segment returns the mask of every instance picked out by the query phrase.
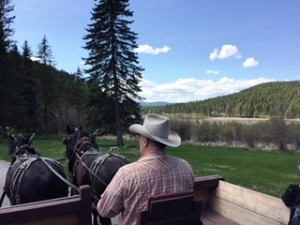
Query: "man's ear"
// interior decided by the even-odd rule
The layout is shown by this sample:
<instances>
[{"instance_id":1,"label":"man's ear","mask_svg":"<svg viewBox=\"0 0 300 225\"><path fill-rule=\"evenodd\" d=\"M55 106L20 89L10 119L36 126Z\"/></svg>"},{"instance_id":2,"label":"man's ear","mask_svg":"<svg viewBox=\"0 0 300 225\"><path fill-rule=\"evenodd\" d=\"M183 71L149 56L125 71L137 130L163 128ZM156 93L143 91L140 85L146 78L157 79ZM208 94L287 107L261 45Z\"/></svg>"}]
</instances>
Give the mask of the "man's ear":
<instances>
[{"instance_id":1,"label":"man's ear","mask_svg":"<svg viewBox=\"0 0 300 225\"><path fill-rule=\"evenodd\" d=\"M145 145L146 148L150 143L150 139L146 137L142 136L143 140L143 144Z\"/></svg>"}]
</instances>

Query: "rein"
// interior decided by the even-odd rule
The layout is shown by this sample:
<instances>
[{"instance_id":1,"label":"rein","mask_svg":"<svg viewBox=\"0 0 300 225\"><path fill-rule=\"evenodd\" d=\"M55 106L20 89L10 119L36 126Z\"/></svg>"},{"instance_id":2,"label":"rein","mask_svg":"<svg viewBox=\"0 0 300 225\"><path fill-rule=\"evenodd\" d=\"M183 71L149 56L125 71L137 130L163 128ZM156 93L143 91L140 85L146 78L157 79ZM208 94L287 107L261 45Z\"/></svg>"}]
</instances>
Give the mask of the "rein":
<instances>
[{"instance_id":1,"label":"rein","mask_svg":"<svg viewBox=\"0 0 300 225\"><path fill-rule=\"evenodd\" d=\"M39 154L34 154L34 157L41 160L52 173L53 173L60 179L70 187L77 191L79 193L80 191L78 187L77 187L66 179L49 165L45 159L39 156ZM17 153L22 149L26 148L30 148L31 146L32 145L25 144L24 145L18 146L16 149L16 151L13 156L17 157L15 156L19 155ZM6 194L5 189L3 186L3 192L0 199L0 208L1 208Z\"/></svg>"},{"instance_id":2,"label":"rein","mask_svg":"<svg viewBox=\"0 0 300 225\"><path fill-rule=\"evenodd\" d=\"M15 152L11 155L13 157L17 157L19 151L25 148L30 149L31 149L31 145L27 144L22 144L24 145L18 146L15 148ZM5 189L5 185L4 183L3 192L0 199L0 209L2 206L3 202L6 195ZM11 163L10 167L13 166L13 163ZM38 155L35 152L35 154L33 153L30 154Z\"/></svg>"},{"instance_id":3,"label":"rein","mask_svg":"<svg viewBox=\"0 0 300 225\"><path fill-rule=\"evenodd\" d=\"M83 138L82 142L81 139L71 148L72 150L72 154L70 158L70 162L73 166L75 163L76 157L75 157L76 155L79 160L80 156L78 158L78 153L76 152L80 152L80 150L82 147L83 146L87 144L91 144L91 142L87 139L89 138ZM79 146L79 147L76 146L80 145Z\"/></svg>"},{"instance_id":4,"label":"rein","mask_svg":"<svg viewBox=\"0 0 300 225\"><path fill-rule=\"evenodd\" d=\"M41 160L46 166L49 169L58 177L65 183L69 186L74 189L79 193L80 193L80 189L66 179L60 174L56 171L47 163L45 159L39 156L36 157Z\"/></svg>"},{"instance_id":5,"label":"rein","mask_svg":"<svg viewBox=\"0 0 300 225\"><path fill-rule=\"evenodd\" d=\"M74 146L73 151L73 153L71 157L73 158L75 155L79 161L87 171L91 174L104 185L107 187L109 185L105 182L86 165L82 159L82 157L84 154L83 155L79 155L78 152L80 152L80 150L84 145L89 144L93 144L90 141L85 139L81 142L80 142ZM79 146L79 147L76 146L80 145Z\"/></svg>"}]
</instances>

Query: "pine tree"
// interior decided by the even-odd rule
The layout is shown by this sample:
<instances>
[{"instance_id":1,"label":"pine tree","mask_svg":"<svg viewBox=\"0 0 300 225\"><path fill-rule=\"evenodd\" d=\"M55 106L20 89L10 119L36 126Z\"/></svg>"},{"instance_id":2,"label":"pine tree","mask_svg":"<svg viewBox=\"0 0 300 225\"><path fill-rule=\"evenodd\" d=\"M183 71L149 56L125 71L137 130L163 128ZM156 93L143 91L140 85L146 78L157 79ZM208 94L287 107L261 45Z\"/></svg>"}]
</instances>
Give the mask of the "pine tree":
<instances>
[{"instance_id":1,"label":"pine tree","mask_svg":"<svg viewBox=\"0 0 300 225\"><path fill-rule=\"evenodd\" d=\"M12 5L11 4L11 0L0 0L0 54L1 52L0 57L2 57L5 55L2 53L7 53L8 50L11 45L12 41L10 38L13 35L14 31L10 26L13 22L15 18L15 16L9 16L9 14L14 10L14 6Z\"/></svg>"},{"instance_id":2,"label":"pine tree","mask_svg":"<svg viewBox=\"0 0 300 225\"><path fill-rule=\"evenodd\" d=\"M43 66L43 68L41 72L41 81L40 85L41 95L41 100L43 107L43 115L44 127L45 135L48 136L49 134L49 109L50 105L54 99L53 100L54 89L53 68L54 62L51 47L48 42L46 36L44 36L41 43L38 46L38 57L40 61Z\"/></svg>"},{"instance_id":3,"label":"pine tree","mask_svg":"<svg viewBox=\"0 0 300 225\"><path fill-rule=\"evenodd\" d=\"M37 86L36 79L37 81L36 75L34 72L33 65L33 61L31 60L32 54L32 52L29 45L27 41L25 41L23 47L22 46L23 52L22 51L23 60L21 74L21 79L20 79L23 85L22 88L22 104L24 108L23 113L23 129L27 132L35 132L37 127L38 108L37 99Z\"/></svg>"},{"instance_id":4,"label":"pine tree","mask_svg":"<svg viewBox=\"0 0 300 225\"><path fill-rule=\"evenodd\" d=\"M138 94L141 90L139 84L142 74L143 69L138 66L138 60L137 55L134 51L137 46L136 42L137 34L131 31L129 26L134 22L128 19L133 16L133 12L129 10L129 0L101 0L93 9L91 20L94 22L88 26L87 30L88 34L83 38L86 42L85 49L89 50L89 56L85 59L86 63L89 68L85 72L89 74L91 81L95 81L99 86L101 97L106 96L107 100L100 100L106 104L100 106L98 117L95 120L102 124L106 123L107 130L113 130L117 136L117 146L124 146L123 137L123 133L129 122L136 121L140 121L140 106L133 101L140 99ZM110 118L109 121L102 120L100 117L104 119Z\"/></svg>"},{"instance_id":5,"label":"pine tree","mask_svg":"<svg viewBox=\"0 0 300 225\"><path fill-rule=\"evenodd\" d=\"M0 0L0 125L2 128L2 132L6 134L6 126L11 126L11 118L10 120L11 115L10 104L12 103L12 99L10 97L13 93L10 87L11 81L10 67L8 52L11 46L12 42L11 37L13 34L14 30L10 27L13 22L15 17L9 14L14 10L14 6L11 4L11 0Z\"/></svg>"},{"instance_id":6,"label":"pine tree","mask_svg":"<svg viewBox=\"0 0 300 225\"><path fill-rule=\"evenodd\" d=\"M24 109L22 103L23 105L22 98L22 89L25 84L21 81L22 63L22 57L20 54L16 43L13 43L9 51L7 60L9 63L7 72L8 76L6 80L6 86L7 92L6 98L9 100L5 104L8 113L6 118L9 125L15 128L20 128L22 125L23 116L22 114Z\"/></svg>"}]
</instances>

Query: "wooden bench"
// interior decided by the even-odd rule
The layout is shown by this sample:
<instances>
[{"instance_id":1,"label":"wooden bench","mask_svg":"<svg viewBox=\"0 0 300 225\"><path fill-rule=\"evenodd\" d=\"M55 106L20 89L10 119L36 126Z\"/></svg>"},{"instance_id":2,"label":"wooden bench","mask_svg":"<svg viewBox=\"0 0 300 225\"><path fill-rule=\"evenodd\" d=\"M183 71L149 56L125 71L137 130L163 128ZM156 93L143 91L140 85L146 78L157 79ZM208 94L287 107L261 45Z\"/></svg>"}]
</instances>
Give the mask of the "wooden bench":
<instances>
[{"instance_id":1,"label":"wooden bench","mask_svg":"<svg viewBox=\"0 0 300 225\"><path fill-rule=\"evenodd\" d=\"M148 201L148 210L140 213L139 224L142 225L179 225L183 224L196 225L202 224L200 218L201 216L202 204L207 204L211 192L218 187L219 181L224 179L223 177L216 175L212 175L214 176L196 177L194 183L194 191L178 193L162 194L151 197Z\"/></svg>"},{"instance_id":2,"label":"wooden bench","mask_svg":"<svg viewBox=\"0 0 300 225\"><path fill-rule=\"evenodd\" d=\"M85 185L80 187L80 195L79 195L51 200L43 201L12 206L0 209L0 224L3 225L70 225L91 225L91 191L90 187Z\"/></svg>"},{"instance_id":3,"label":"wooden bench","mask_svg":"<svg viewBox=\"0 0 300 225\"><path fill-rule=\"evenodd\" d=\"M224 180L225 180L224 177L217 175L212 175L208 176L196 177L194 181L195 200L203 202L202 203L202 207L206 208L209 201L209 199L214 190L218 187L219 183L219 181Z\"/></svg>"},{"instance_id":4,"label":"wooden bench","mask_svg":"<svg viewBox=\"0 0 300 225\"><path fill-rule=\"evenodd\" d=\"M285 206L281 199L262 193L236 185L226 182L223 177L216 175L211 176L197 177L194 184L195 197L198 201L202 201L202 210L208 209L210 216L218 217L219 218L223 217L228 219L228 221L211 223L216 218L211 218L206 224L223 224L258 225L288 225L290 214L290 209ZM202 219L204 223L206 222L203 218L203 212L202 214Z\"/></svg>"},{"instance_id":5,"label":"wooden bench","mask_svg":"<svg viewBox=\"0 0 300 225\"><path fill-rule=\"evenodd\" d=\"M289 221L290 213L290 209L285 206L281 199L259 192L236 185L224 181L220 181L218 186L212 194L209 203L209 207L213 210L235 222L242 225L287 225Z\"/></svg>"},{"instance_id":6,"label":"wooden bench","mask_svg":"<svg viewBox=\"0 0 300 225\"><path fill-rule=\"evenodd\" d=\"M194 194L193 190L188 192L172 193L156 195L149 198L148 205L148 210L141 212L139 220L139 225L197 225L201 225L200 218L201 206L200 202L194 201Z\"/></svg>"}]
</instances>

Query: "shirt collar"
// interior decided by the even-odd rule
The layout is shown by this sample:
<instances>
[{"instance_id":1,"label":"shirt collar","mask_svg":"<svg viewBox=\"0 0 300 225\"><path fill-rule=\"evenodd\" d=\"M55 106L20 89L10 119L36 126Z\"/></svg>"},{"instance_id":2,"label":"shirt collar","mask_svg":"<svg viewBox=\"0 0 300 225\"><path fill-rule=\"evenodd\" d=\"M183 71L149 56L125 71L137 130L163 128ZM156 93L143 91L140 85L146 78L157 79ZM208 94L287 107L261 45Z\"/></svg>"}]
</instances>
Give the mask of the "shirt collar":
<instances>
[{"instance_id":1,"label":"shirt collar","mask_svg":"<svg viewBox=\"0 0 300 225\"><path fill-rule=\"evenodd\" d=\"M165 156L166 156L166 152L164 151L154 151L150 152L147 154L141 157L138 161L142 161L152 159L161 158Z\"/></svg>"}]
</instances>

